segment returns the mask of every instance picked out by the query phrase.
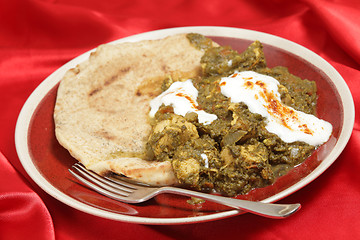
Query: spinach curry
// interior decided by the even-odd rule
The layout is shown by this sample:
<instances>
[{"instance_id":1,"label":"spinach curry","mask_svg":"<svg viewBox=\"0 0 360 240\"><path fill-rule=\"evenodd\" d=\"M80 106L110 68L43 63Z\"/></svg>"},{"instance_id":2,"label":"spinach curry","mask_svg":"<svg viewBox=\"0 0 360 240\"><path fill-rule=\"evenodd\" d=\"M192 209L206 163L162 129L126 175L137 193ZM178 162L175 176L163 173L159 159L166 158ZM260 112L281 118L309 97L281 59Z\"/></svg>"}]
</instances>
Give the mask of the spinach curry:
<instances>
[{"instance_id":1,"label":"spinach curry","mask_svg":"<svg viewBox=\"0 0 360 240\"><path fill-rule=\"evenodd\" d=\"M198 122L197 114L193 112L187 113L185 117L175 114L171 106L161 106L151 121L152 129L147 145L147 156L155 161L171 161L176 176L181 184L187 187L206 192L215 191L227 196L234 196L240 194L245 194L252 189L266 186L272 184L276 178L285 174L293 167L303 162L315 150L314 146L301 142L285 143L276 135L265 130L265 120L261 115L250 112L244 103L233 103L220 92L219 82L222 77L228 76L236 71L253 71L274 77L280 82L279 91L283 103L297 110L311 114L315 114L316 102L316 84L312 81L304 80L289 73L286 67L267 68L262 45L259 41L253 42L244 52L240 53L227 46L211 47L211 40L199 34L187 34L188 39L198 48L206 50L201 60L203 75L191 80L198 91L198 96L197 100L199 107L209 113L217 115L217 119L210 124L205 125ZM165 91L174 82L170 77L163 82L161 91Z\"/></svg>"}]
</instances>

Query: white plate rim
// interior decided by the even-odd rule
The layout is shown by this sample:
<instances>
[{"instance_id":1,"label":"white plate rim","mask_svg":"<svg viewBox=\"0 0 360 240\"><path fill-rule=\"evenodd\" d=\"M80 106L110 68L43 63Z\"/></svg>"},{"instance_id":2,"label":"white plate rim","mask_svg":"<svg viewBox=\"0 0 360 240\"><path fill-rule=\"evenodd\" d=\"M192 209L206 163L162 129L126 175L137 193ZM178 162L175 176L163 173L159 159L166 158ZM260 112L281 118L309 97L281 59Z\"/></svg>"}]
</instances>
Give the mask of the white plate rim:
<instances>
[{"instance_id":1,"label":"white plate rim","mask_svg":"<svg viewBox=\"0 0 360 240\"><path fill-rule=\"evenodd\" d=\"M208 26L195 26L193 27L182 27L165 29L142 33L110 42L110 44L115 44L123 42L133 42L142 40L157 39L170 35L182 33L194 32L210 36L222 36L238 38L254 41L259 40L263 43L282 49L291 53L310 62L316 67L320 69L332 80L340 95L343 104L344 116L343 126L337 142L333 150L320 164L317 168L304 178L290 187L262 201L265 202L274 202L287 196L305 186L311 182L325 171L337 158L345 147L351 135L355 118L355 111L353 99L350 91L346 83L340 74L326 61L321 57L312 51L298 44L283 38L270 34L252 30L230 27ZM93 49L68 62L50 75L36 88L28 98L23 106L17 120L15 132L15 140L16 150L21 163L27 173L35 183L41 187L47 193L58 200L78 210L100 217L126 222L146 224L183 224L209 221L237 215L242 212L238 210L231 210L203 216L199 216L179 218L149 218L125 215L111 212L87 205L65 194L57 189L43 177L34 164L30 155L27 136L28 130L32 116L36 108L43 98L60 80L67 70L86 60L95 49Z\"/></svg>"}]
</instances>

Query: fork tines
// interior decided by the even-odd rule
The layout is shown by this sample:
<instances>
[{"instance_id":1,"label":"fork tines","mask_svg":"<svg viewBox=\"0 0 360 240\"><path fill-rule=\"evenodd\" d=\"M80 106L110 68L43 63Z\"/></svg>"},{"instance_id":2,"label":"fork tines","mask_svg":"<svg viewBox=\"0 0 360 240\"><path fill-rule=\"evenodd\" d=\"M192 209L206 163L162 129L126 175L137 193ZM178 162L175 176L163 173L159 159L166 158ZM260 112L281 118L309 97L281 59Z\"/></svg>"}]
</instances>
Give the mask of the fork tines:
<instances>
[{"instance_id":1,"label":"fork tines","mask_svg":"<svg viewBox=\"0 0 360 240\"><path fill-rule=\"evenodd\" d=\"M263 216L274 218L283 218L291 215L301 208L301 204L272 204L259 202L255 202L232 198L225 197L204 193L192 191L191 190L174 187L153 187L129 183L124 181L123 179L118 179L107 177L103 177L91 171L86 169L82 164L76 163L69 169L70 173L86 186L106 196L122 202L131 203L140 203L150 199L161 193L167 193L178 194L190 197L196 197L215 202L229 206Z\"/></svg>"},{"instance_id":2,"label":"fork tines","mask_svg":"<svg viewBox=\"0 0 360 240\"><path fill-rule=\"evenodd\" d=\"M124 200L123 197L127 197L136 189L136 185L128 183L120 182L108 177L103 177L91 171L86 169L83 165L79 163L75 163L69 171L76 178L87 186L100 193L109 197L119 200Z\"/></svg>"}]
</instances>

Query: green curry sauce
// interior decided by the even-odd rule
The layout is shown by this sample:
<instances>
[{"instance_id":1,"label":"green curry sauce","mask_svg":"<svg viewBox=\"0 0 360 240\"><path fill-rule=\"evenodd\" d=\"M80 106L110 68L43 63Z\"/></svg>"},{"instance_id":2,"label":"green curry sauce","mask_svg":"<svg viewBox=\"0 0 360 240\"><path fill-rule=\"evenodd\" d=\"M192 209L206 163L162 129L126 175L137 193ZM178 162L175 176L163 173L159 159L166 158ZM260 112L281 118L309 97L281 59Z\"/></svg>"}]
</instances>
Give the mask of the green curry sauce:
<instances>
[{"instance_id":1,"label":"green curry sauce","mask_svg":"<svg viewBox=\"0 0 360 240\"><path fill-rule=\"evenodd\" d=\"M235 71L253 71L271 76L277 79L281 85L279 89L283 103L306 113L315 114L316 102L316 84L312 81L304 80L289 73L286 67L267 68L262 45L259 41L253 42L244 52L240 53L227 46L212 47L212 40L198 34L188 34L188 39L197 47L206 50L201 60L203 72L202 76L191 80L199 92L197 101L201 109L212 114L216 114L218 118L210 124L205 125L198 122L196 113L189 113L184 117L174 114L171 106L161 106L152 122L153 129L147 144L147 154L155 161L171 161L176 176L180 184L197 190L209 192L213 190L227 196L234 196L240 194L245 194L252 189L266 186L272 184L278 177L283 175L310 156L315 147L302 142L286 143L274 134L268 132L265 128L265 122L262 116L250 112L244 103L232 103L220 91L219 82L221 77L228 76ZM161 87L164 92L172 83L172 79L166 79ZM232 64L227 64L231 60Z\"/></svg>"}]
</instances>

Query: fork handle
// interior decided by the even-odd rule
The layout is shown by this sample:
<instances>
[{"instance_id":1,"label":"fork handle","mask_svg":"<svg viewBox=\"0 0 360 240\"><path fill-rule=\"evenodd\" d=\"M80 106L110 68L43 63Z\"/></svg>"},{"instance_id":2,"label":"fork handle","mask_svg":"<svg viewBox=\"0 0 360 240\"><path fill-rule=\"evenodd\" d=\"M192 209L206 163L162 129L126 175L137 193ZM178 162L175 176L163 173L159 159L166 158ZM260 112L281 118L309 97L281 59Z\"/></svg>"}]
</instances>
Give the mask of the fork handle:
<instances>
[{"instance_id":1,"label":"fork handle","mask_svg":"<svg viewBox=\"0 0 360 240\"><path fill-rule=\"evenodd\" d=\"M162 192L172 193L191 197L195 197L214 202L224 205L243 210L247 212L250 212L257 215L264 216L272 218L284 218L290 216L301 208L301 206L299 203L295 204L275 204L259 202L238 199L225 197L198 192L193 191L185 189L181 189L169 187L162 187Z\"/></svg>"}]
</instances>

